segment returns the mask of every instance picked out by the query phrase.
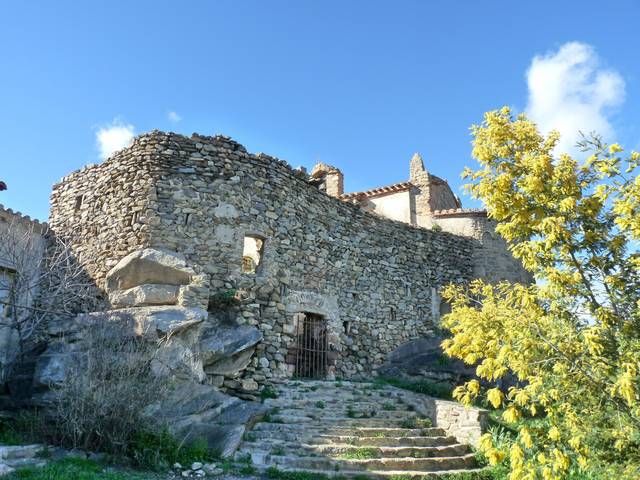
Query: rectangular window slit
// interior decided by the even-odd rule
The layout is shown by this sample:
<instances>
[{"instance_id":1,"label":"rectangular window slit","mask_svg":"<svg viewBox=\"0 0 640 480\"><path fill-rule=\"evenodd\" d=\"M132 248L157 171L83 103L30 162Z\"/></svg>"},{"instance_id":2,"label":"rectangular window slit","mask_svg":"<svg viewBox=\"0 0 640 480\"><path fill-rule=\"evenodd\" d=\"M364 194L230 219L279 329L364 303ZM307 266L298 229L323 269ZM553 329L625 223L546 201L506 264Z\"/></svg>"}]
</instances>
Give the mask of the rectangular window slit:
<instances>
[{"instance_id":1,"label":"rectangular window slit","mask_svg":"<svg viewBox=\"0 0 640 480\"><path fill-rule=\"evenodd\" d=\"M245 235L243 247L242 266L242 273L256 273L261 263L264 248L265 238L254 235Z\"/></svg>"}]
</instances>

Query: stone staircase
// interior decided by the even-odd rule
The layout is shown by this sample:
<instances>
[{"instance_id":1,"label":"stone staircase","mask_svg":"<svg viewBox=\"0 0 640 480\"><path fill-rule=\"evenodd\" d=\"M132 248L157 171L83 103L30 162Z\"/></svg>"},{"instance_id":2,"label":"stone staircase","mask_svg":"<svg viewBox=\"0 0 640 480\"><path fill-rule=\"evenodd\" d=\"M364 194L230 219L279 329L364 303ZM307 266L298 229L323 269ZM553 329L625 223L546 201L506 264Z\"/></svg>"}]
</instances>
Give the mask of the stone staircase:
<instances>
[{"instance_id":1,"label":"stone staircase","mask_svg":"<svg viewBox=\"0 0 640 480\"><path fill-rule=\"evenodd\" d=\"M468 445L461 444L453 437L447 435L443 429L432 426L430 421L422 418L403 397L403 391L370 383L307 381L279 385L277 398L265 400L265 404L271 409L269 414L246 434L236 454L236 459L243 460L249 457L258 469L277 468L284 471L301 471L348 476L365 475L369 477L386 478L393 476L436 478L443 474L474 471L478 468L473 453Z\"/></svg>"}]
</instances>

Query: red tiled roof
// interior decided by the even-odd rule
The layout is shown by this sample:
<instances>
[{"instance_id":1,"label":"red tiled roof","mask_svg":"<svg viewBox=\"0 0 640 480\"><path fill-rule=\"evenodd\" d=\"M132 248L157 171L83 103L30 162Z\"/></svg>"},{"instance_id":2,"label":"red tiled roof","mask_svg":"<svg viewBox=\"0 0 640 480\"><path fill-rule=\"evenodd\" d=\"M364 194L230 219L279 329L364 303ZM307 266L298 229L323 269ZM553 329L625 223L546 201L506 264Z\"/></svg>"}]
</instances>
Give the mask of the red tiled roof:
<instances>
[{"instance_id":1,"label":"red tiled roof","mask_svg":"<svg viewBox=\"0 0 640 480\"><path fill-rule=\"evenodd\" d=\"M356 200L364 198L368 198L390 194L405 191L410 189L414 185L409 182L403 182L394 184L373 189L367 191L347 193L340 196L341 200Z\"/></svg>"}]
</instances>

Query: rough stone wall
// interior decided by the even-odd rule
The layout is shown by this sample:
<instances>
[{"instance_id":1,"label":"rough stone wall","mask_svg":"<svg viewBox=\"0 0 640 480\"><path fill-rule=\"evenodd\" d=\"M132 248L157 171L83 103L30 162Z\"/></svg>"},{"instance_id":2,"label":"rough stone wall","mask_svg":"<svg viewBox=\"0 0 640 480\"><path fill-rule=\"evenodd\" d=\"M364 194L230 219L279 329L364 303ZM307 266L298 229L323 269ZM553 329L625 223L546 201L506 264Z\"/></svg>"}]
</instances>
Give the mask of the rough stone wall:
<instances>
[{"instance_id":1,"label":"rough stone wall","mask_svg":"<svg viewBox=\"0 0 640 480\"><path fill-rule=\"evenodd\" d=\"M136 139L132 146L119 152L99 165L89 165L61 179L53 188L51 199L50 228L60 237L73 238L73 250L78 260L96 282L98 289L95 295L102 296L103 282L107 272L123 257L135 249L147 246L149 242L149 223L153 221L150 209L155 198L154 179L159 173L155 167L156 144L144 136Z\"/></svg>"},{"instance_id":2,"label":"rough stone wall","mask_svg":"<svg viewBox=\"0 0 640 480\"><path fill-rule=\"evenodd\" d=\"M441 179L431 174L424 168L424 164L421 156L415 153L410 162L410 181L415 187L412 192L415 199L415 220L413 223L423 227L430 228L434 223L432 213L436 210L456 208L461 206L447 183Z\"/></svg>"},{"instance_id":3,"label":"rough stone wall","mask_svg":"<svg viewBox=\"0 0 640 480\"><path fill-rule=\"evenodd\" d=\"M51 226L58 231L76 230L85 233L73 247L98 284L103 286L105 273L128 252L147 246L183 252L189 265L199 273L209 275L211 293L236 287L243 299L236 321L258 326L264 337L244 376L260 381L291 376L293 367L285 356L295 342L295 315L301 311L322 314L328 321L332 362L337 376L350 377L369 373L380 364L389 351L411 339L430 334L434 325L432 310L433 287L472 278L473 240L441 232L429 231L372 215L326 194L308 184L306 178L279 160L262 154L252 155L227 137L191 137L155 132L137 138L133 145L100 165L87 168L68 177L53 190ZM264 239L263 256L256 274L241 273L244 235L256 235ZM76 198L85 195L78 210Z\"/></svg>"},{"instance_id":4,"label":"rough stone wall","mask_svg":"<svg viewBox=\"0 0 640 480\"><path fill-rule=\"evenodd\" d=\"M506 243L502 237L495 231L496 223L488 218L485 211L464 210L460 209L450 213L440 212L435 215L435 221L443 230L457 235L461 235L475 239L473 254L473 277L482 278L490 282L495 283L503 280L527 284L533 281L532 275L524 269L520 261L514 258L509 251Z\"/></svg>"}]
</instances>

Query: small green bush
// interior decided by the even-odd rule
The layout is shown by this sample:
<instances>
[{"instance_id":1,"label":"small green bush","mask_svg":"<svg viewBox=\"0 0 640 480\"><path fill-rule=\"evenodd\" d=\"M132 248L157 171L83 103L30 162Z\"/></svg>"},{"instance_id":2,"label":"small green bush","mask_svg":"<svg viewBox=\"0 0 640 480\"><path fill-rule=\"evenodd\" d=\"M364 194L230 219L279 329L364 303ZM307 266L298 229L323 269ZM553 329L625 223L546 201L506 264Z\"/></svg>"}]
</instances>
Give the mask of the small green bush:
<instances>
[{"instance_id":1,"label":"small green bush","mask_svg":"<svg viewBox=\"0 0 640 480\"><path fill-rule=\"evenodd\" d=\"M241 302L237 298L235 289L230 289L221 291L209 297L208 306L208 311L213 311L228 308L228 307L237 305Z\"/></svg>"},{"instance_id":2,"label":"small green bush","mask_svg":"<svg viewBox=\"0 0 640 480\"><path fill-rule=\"evenodd\" d=\"M260 393L260 397L262 401L266 400L267 399L274 399L278 398L278 394L276 390L270 385L266 385L261 391Z\"/></svg>"},{"instance_id":3,"label":"small green bush","mask_svg":"<svg viewBox=\"0 0 640 480\"><path fill-rule=\"evenodd\" d=\"M218 457L217 453L212 451L204 439L198 439L187 444L181 443L165 429L159 432L140 432L135 435L131 443L129 455L137 466L153 470L160 470L167 469L176 462L186 465L197 461L204 462L212 461Z\"/></svg>"}]
</instances>

